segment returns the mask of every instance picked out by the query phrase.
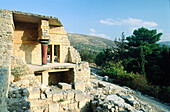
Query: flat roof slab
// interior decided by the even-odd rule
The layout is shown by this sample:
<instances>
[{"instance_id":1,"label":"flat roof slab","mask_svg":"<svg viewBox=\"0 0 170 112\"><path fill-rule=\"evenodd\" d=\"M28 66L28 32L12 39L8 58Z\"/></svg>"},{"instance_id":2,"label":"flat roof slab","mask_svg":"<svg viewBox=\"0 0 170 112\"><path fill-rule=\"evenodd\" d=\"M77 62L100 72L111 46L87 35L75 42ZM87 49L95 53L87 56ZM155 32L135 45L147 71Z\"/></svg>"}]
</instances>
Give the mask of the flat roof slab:
<instances>
[{"instance_id":1,"label":"flat roof slab","mask_svg":"<svg viewBox=\"0 0 170 112\"><path fill-rule=\"evenodd\" d=\"M41 65L27 64L30 69L30 71L34 72L39 71L45 71L55 69L64 69L75 68L76 64L68 63L47 63L47 65L42 65L44 66Z\"/></svg>"}]
</instances>

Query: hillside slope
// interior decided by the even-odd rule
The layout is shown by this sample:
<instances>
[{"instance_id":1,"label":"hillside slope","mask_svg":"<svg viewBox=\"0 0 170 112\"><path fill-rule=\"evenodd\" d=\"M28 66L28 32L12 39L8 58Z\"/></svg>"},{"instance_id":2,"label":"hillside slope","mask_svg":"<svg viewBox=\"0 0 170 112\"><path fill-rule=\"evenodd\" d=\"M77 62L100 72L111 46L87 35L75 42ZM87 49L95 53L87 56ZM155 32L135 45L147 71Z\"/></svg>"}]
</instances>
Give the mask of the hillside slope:
<instances>
[{"instance_id":1,"label":"hillside slope","mask_svg":"<svg viewBox=\"0 0 170 112\"><path fill-rule=\"evenodd\" d=\"M68 38L71 44L71 45L77 49L85 49L93 51L99 52L106 48L108 45L108 47L112 47L114 46L114 42L110 40L98 37L88 35L78 34L72 33L68 33Z\"/></svg>"}]
</instances>

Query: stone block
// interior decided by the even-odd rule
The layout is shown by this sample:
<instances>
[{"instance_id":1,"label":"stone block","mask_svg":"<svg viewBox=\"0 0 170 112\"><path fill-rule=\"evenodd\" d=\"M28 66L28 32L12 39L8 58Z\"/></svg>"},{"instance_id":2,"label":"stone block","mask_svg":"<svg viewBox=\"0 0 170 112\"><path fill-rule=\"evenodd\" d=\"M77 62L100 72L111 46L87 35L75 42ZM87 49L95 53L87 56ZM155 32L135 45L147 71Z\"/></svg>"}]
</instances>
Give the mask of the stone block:
<instances>
[{"instance_id":1,"label":"stone block","mask_svg":"<svg viewBox=\"0 0 170 112\"><path fill-rule=\"evenodd\" d=\"M63 92L61 91L57 91L53 94L52 98L54 102L56 102L60 100L61 99L63 99Z\"/></svg>"},{"instance_id":2,"label":"stone block","mask_svg":"<svg viewBox=\"0 0 170 112\"><path fill-rule=\"evenodd\" d=\"M78 108L82 108L86 106L86 103L89 101L86 99L83 100L78 102Z\"/></svg>"},{"instance_id":3,"label":"stone block","mask_svg":"<svg viewBox=\"0 0 170 112\"><path fill-rule=\"evenodd\" d=\"M76 81L74 84L74 89L77 90L85 91L85 84L81 81Z\"/></svg>"},{"instance_id":4,"label":"stone block","mask_svg":"<svg viewBox=\"0 0 170 112\"><path fill-rule=\"evenodd\" d=\"M72 89L71 85L66 83L60 83L62 82L58 83L58 85L62 90L71 89Z\"/></svg>"},{"instance_id":5,"label":"stone block","mask_svg":"<svg viewBox=\"0 0 170 112\"><path fill-rule=\"evenodd\" d=\"M85 99L85 95L82 91L78 90L76 90L75 93L75 100L77 101L81 101Z\"/></svg>"},{"instance_id":6,"label":"stone block","mask_svg":"<svg viewBox=\"0 0 170 112\"><path fill-rule=\"evenodd\" d=\"M24 79L20 80L14 83L19 87L29 87L29 80L27 79Z\"/></svg>"},{"instance_id":7,"label":"stone block","mask_svg":"<svg viewBox=\"0 0 170 112\"><path fill-rule=\"evenodd\" d=\"M46 100L42 100L32 99L34 100L29 100L31 104L31 108L37 109L35 108L39 107L48 105L48 102Z\"/></svg>"},{"instance_id":8,"label":"stone block","mask_svg":"<svg viewBox=\"0 0 170 112\"><path fill-rule=\"evenodd\" d=\"M71 103L70 102L68 99L67 101L63 101L59 104L64 105Z\"/></svg>"},{"instance_id":9,"label":"stone block","mask_svg":"<svg viewBox=\"0 0 170 112\"><path fill-rule=\"evenodd\" d=\"M45 94L40 94L41 99L46 99Z\"/></svg>"},{"instance_id":10,"label":"stone block","mask_svg":"<svg viewBox=\"0 0 170 112\"><path fill-rule=\"evenodd\" d=\"M47 97L48 98L52 98L53 93L49 91L45 92L45 93Z\"/></svg>"},{"instance_id":11,"label":"stone block","mask_svg":"<svg viewBox=\"0 0 170 112\"><path fill-rule=\"evenodd\" d=\"M68 105L69 109L72 110L77 109L78 105L77 107L78 104L75 102L76 103L72 103Z\"/></svg>"},{"instance_id":12,"label":"stone block","mask_svg":"<svg viewBox=\"0 0 170 112\"><path fill-rule=\"evenodd\" d=\"M37 89L33 89L31 92L30 90L29 99L39 99L40 97L40 91L37 87Z\"/></svg>"},{"instance_id":13,"label":"stone block","mask_svg":"<svg viewBox=\"0 0 170 112\"><path fill-rule=\"evenodd\" d=\"M70 100L74 98L74 91L70 91L72 90L68 91L67 92L66 91L67 95L66 99Z\"/></svg>"},{"instance_id":14,"label":"stone block","mask_svg":"<svg viewBox=\"0 0 170 112\"><path fill-rule=\"evenodd\" d=\"M57 103L51 103L53 104L49 104L49 112L59 112L59 104Z\"/></svg>"}]
</instances>

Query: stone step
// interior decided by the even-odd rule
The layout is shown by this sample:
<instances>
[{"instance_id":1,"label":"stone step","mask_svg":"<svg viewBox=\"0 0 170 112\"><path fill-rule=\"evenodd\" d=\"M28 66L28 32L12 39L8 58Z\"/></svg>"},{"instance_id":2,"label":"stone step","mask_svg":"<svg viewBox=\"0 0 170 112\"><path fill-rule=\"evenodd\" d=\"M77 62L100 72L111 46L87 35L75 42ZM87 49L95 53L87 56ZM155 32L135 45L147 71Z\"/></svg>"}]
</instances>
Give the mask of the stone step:
<instances>
[{"instance_id":1,"label":"stone step","mask_svg":"<svg viewBox=\"0 0 170 112\"><path fill-rule=\"evenodd\" d=\"M72 89L72 85L71 84L63 83L64 82L59 82L58 85L62 90L71 89Z\"/></svg>"}]
</instances>

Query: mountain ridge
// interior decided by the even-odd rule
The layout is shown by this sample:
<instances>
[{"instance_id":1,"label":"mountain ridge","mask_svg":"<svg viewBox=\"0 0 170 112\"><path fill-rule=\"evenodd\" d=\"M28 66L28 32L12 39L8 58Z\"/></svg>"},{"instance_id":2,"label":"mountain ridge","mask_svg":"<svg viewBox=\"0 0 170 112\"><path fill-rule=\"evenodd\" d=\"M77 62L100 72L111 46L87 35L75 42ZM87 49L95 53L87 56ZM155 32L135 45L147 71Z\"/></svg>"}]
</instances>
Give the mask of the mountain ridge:
<instances>
[{"instance_id":1,"label":"mountain ridge","mask_svg":"<svg viewBox=\"0 0 170 112\"><path fill-rule=\"evenodd\" d=\"M107 47L111 47L115 46L114 41L99 37L88 35L82 34L72 33L68 33L68 38L71 44L71 45L77 49L85 49L93 51L99 52L106 48Z\"/></svg>"}]
</instances>

